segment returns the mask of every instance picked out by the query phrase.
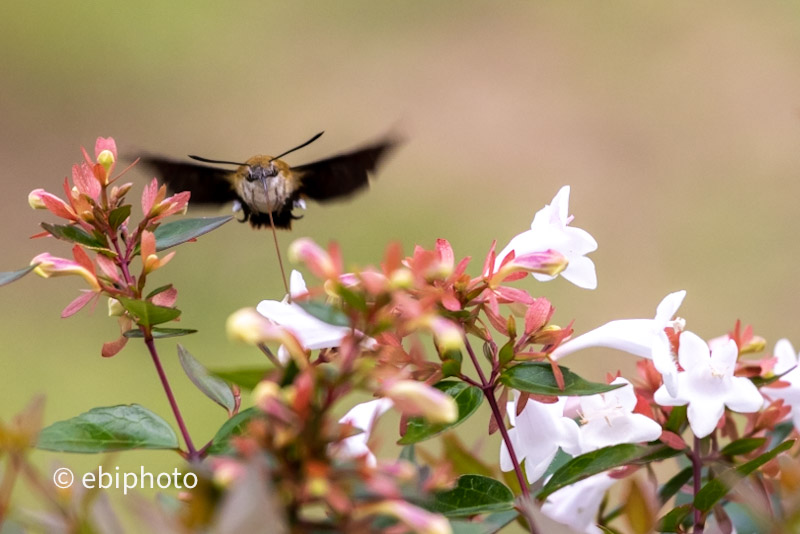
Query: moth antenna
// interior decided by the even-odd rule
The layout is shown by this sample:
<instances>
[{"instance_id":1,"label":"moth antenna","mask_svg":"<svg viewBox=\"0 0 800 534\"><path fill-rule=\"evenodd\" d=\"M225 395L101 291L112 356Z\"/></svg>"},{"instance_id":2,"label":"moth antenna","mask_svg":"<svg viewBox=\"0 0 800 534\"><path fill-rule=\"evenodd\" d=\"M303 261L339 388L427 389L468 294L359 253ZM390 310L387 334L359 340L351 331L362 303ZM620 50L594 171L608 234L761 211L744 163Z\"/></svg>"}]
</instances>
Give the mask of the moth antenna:
<instances>
[{"instance_id":1,"label":"moth antenna","mask_svg":"<svg viewBox=\"0 0 800 534\"><path fill-rule=\"evenodd\" d=\"M219 164L227 164L241 166L246 166L246 163L232 162L234 161L216 160L210 159L194 155L188 155L188 157L197 161L206 163Z\"/></svg>"},{"instance_id":2,"label":"moth antenna","mask_svg":"<svg viewBox=\"0 0 800 534\"><path fill-rule=\"evenodd\" d=\"M310 144L316 140L323 135L324 131L322 131L313 136L312 138L305 142L279 155L274 157L269 160L270 162L274 160L278 159L304 147Z\"/></svg>"}]
</instances>

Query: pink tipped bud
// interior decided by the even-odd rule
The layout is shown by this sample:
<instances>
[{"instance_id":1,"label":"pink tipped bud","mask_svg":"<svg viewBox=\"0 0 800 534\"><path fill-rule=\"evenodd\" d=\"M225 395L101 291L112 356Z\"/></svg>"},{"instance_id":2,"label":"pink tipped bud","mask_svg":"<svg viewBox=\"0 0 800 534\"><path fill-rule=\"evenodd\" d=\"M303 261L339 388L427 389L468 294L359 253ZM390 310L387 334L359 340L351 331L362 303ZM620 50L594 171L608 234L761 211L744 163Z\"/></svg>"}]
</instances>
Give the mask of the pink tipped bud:
<instances>
[{"instance_id":1,"label":"pink tipped bud","mask_svg":"<svg viewBox=\"0 0 800 534\"><path fill-rule=\"evenodd\" d=\"M257 345L269 342L277 342L282 345L301 368L305 368L308 363L304 349L295 336L282 327L267 319L254 308L243 308L230 315L226 323L226 331L230 339L252 345Z\"/></svg>"},{"instance_id":2,"label":"pink tipped bud","mask_svg":"<svg viewBox=\"0 0 800 534\"><path fill-rule=\"evenodd\" d=\"M373 515L383 515L395 518L416 534L452 534L452 529L448 520L443 516L429 512L408 502L400 500L386 500L363 506L356 510L356 516L361 517Z\"/></svg>"},{"instance_id":3,"label":"pink tipped bud","mask_svg":"<svg viewBox=\"0 0 800 534\"><path fill-rule=\"evenodd\" d=\"M458 408L453 398L424 383L413 380L400 380L390 384L382 390L383 394L394 402L397 407L406 415L423 417L432 423L452 423L458 418Z\"/></svg>"},{"instance_id":4,"label":"pink tipped bud","mask_svg":"<svg viewBox=\"0 0 800 534\"><path fill-rule=\"evenodd\" d=\"M57 216L73 221L77 221L77 216L74 210L64 201L60 198L42 189L35 189L29 193L28 198L29 205L34 209L46 209Z\"/></svg>"},{"instance_id":5,"label":"pink tipped bud","mask_svg":"<svg viewBox=\"0 0 800 534\"><path fill-rule=\"evenodd\" d=\"M432 331L439 349L444 353L456 350L460 350L464 348L464 333L461 328L450 320L438 316L434 316L428 320L428 326Z\"/></svg>"},{"instance_id":6,"label":"pink tipped bud","mask_svg":"<svg viewBox=\"0 0 800 534\"><path fill-rule=\"evenodd\" d=\"M308 238L301 238L293 242L289 248L289 256L292 261L297 262L303 262L316 277L323 279L337 279L339 275L339 270L328 252L324 250L312 240Z\"/></svg>"},{"instance_id":7,"label":"pink tipped bud","mask_svg":"<svg viewBox=\"0 0 800 534\"><path fill-rule=\"evenodd\" d=\"M564 270L569 263L567 258L559 252L550 248L549 250L541 252L535 252L516 257L502 265L491 277L490 281L490 285L498 284L510 275L514 273L522 271L542 274L550 276L555 276Z\"/></svg>"},{"instance_id":8,"label":"pink tipped bud","mask_svg":"<svg viewBox=\"0 0 800 534\"><path fill-rule=\"evenodd\" d=\"M41 197L41 193L45 193L44 189L35 189L28 194L28 200L29 204L32 209L48 209Z\"/></svg>"},{"instance_id":9,"label":"pink tipped bud","mask_svg":"<svg viewBox=\"0 0 800 534\"><path fill-rule=\"evenodd\" d=\"M37 265L33 272L44 278L49 278L52 276L58 276L77 275L82 277L87 281L94 291L100 291L101 289L98 281L95 275L87 269L75 261L53 256L48 253L43 253L33 258L30 265Z\"/></svg>"}]
</instances>

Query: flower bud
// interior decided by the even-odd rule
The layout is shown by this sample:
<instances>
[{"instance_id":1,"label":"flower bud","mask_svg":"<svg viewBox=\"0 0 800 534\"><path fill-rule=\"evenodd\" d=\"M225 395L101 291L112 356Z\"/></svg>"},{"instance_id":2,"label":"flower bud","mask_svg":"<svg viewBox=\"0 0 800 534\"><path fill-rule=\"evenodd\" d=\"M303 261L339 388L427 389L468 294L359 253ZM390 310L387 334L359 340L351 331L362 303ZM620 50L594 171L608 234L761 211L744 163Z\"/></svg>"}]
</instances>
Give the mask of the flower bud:
<instances>
[{"instance_id":1,"label":"flower bud","mask_svg":"<svg viewBox=\"0 0 800 534\"><path fill-rule=\"evenodd\" d=\"M290 260L294 262L303 261L313 274L322 279L337 279L339 274L338 270L330 254L323 249L309 238L301 238L294 241L290 246L288 251Z\"/></svg>"},{"instance_id":2,"label":"flower bud","mask_svg":"<svg viewBox=\"0 0 800 534\"><path fill-rule=\"evenodd\" d=\"M271 400L279 397L281 393L280 388L277 383L267 380L263 380L257 384L253 391L253 400L255 405L264 409Z\"/></svg>"},{"instance_id":3,"label":"flower bud","mask_svg":"<svg viewBox=\"0 0 800 534\"><path fill-rule=\"evenodd\" d=\"M414 280L411 270L407 268L398 268L391 273L390 280L391 288L396 289L410 289L413 285Z\"/></svg>"},{"instance_id":4,"label":"flower bud","mask_svg":"<svg viewBox=\"0 0 800 534\"><path fill-rule=\"evenodd\" d=\"M48 253L43 253L33 258L30 264L35 265L34 272L38 275L44 278L49 278L53 276L77 275L83 277L95 291L100 291L100 285L95 275L84 267L74 261L54 256Z\"/></svg>"},{"instance_id":5,"label":"flower bud","mask_svg":"<svg viewBox=\"0 0 800 534\"><path fill-rule=\"evenodd\" d=\"M126 309L122 305L118 300L113 298L108 298L108 313L109 317L119 317L124 315Z\"/></svg>"},{"instance_id":6,"label":"flower bud","mask_svg":"<svg viewBox=\"0 0 800 534\"><path fill-rule=\"evenodd\" d=\"M108 172L115 162L115 158L113 153L107 149L101 151L97 156L97 162L102 165L104 169Z\"/></svg>"},{"instance_id":7,"label":"flower bud","mask_svg":"<svg viewBox=\"0 0 800 534\"><path fill-rule=\"evenodd\" d=\"M29 204L32 209L47 209L47 208L43 200L42 201L41 193L45 192L44 189L38 188L40 189L35 189L28 194L28 200Z\"/></svg>"},{"instance_id":8,"label":"flower bud","mask_svg":"<svg viewBox=\"0 0 800 534\"><path fill-rule=\"evenodd\" d=\"M453 398L438 390L424 383L413 380L400 380L390 384L384 388L382 393L394 402L397 407L405 414L413 416L418 415L423 417L432 423L452 423L458 418L458 408Z\"/></svg>"},{"instance_id":9,"label":"flower bud","mask_svg":"<svg viewBox=\"0 0 800 534\"><path fill-rule=\"evenodd\" d=\"M269 329L272 324L268 321L253 308L245 308L237 311L230 315L226 323L226 332L231 340L243 342L247 344L254 345L264 342L266 339L264 335L265 330Z\"/></svg>"},{"instance_id":10,"label":"flower bud","mask_svg":"<svg viewBox=\"0 0 800 534\"><path fill-rule=\"evenodd\" d=\"M356 510L356 516L361 517L372 515L384 515L396 518L413 532L417 534L452 534L452 529L448 520L443 516L429 512L408 502L401 500L385 500L376 503L363 506Z\"/></svg>"},{"instance_id":11,"label":"flower bud","mask_svg":"<svg viewBox=\"0 0 800 534\"><path fill-rule=\"evenodd\" d=\"M740 349L740 354L746 354L762 352L766 347L766 341L763 337L759 336L753 336L747 344L743 345Z\"/></svg>"},{"instance_id":12,"label":"flower bud","mask_svg":"<svg viewBox=\"0 0 800 534\"><path fill-rule=\"evenodd\" d=\"M428 319L427 326L432 330L438 347L440 352L444 353L452 351L458 351L464 348L464 334L460 327L451 321L439 316L434 316Z\"/></svg>"}]
</instances>

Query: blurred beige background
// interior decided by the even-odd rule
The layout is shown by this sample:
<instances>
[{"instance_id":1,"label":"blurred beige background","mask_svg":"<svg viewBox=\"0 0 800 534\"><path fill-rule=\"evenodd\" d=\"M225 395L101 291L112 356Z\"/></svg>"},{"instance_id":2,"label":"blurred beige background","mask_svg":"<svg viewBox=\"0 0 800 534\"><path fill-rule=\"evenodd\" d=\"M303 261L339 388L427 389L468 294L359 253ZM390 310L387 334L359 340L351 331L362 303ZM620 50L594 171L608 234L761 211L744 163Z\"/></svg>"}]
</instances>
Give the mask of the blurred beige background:
<instances>
[{"instance_id":1,"label":"blurred beige background","mask_svg":"<svg viewBox=\"0 0 800 534\"><path fill-rule=\"evenodd\" d=\"M323 243L336 238L350 264L376 263L390 239L430 247L438 236L450 239L458 256L471 255L475 274L493 238L502 248L564 184L571 184L574 225L592 232L600 247L593 255L600 281L597 291L582 291L561 279L544 285L527 279L522 286L554 300L557 324L574 323L579 333L615 318L651 317L663 295L682 288L689 292L680 313L693 331L708 338L725 333L739 317L768 339L770 351L778 337L789 337L797 347L800 243L796 235L800 181L800 10L797 3L694 2L643 3L429 2L210 2L176 3L147 1L132 3L5 2L0 8L0 179L3 185L0 271L22 268L41 250L67 256L69 247L59 242L27 239L49 215L29 210L25 195L36 186L57 192L84 145L91 150L96 136L115 136L121 151L151 150L178 157L189 153L234 160L285 150L324 128L324 137L286 160L300 164L362 143L395 128L409 140L384 169L371 191L347 203L326 208L312 205L293 233L279 235L284 250L293 238L307 235ZM69 417L95 406L138 402L173 420L144 347L134 343L109 361L99 357L101 342L117 337L116 323L105 316L105 305L63 321L58 314L81 286L80 280L44 280L31 276L0 290L1 419L6 419L38 392L48 394L47 422ZM233 223L185 247L153 283L176 282L183 325L201 331L180 341L209 367L259 364L260 355L225 340L224 321L233 310L284 294L269 234ZM196 441L209 437L224 418L182 375L172 341L159 344L167 370ZM565 362L595 381L618 369L631 376L633 357L599 352L573 355ZM132 453L116 460L120 465L170 467L177 461L172 454ZM96 467L98 457L68 456L75 469ZM131 198L137 207L144 175L138 173ZM497 458L494 438L486 444L487 458ZM58 456L37 452L44 466Z\"/></svg>"}]
</instances>

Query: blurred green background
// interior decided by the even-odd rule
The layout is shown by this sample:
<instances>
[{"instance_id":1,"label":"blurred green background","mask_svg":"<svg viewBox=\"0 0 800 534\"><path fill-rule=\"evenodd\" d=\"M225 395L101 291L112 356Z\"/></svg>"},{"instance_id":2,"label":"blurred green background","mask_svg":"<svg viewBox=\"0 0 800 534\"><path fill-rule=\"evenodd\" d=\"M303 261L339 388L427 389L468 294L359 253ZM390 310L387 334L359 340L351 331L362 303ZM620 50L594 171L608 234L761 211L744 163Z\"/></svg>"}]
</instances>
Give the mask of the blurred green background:
<instances>
[{"instance_id":1,"label":"blurred green background","mask_svg":"<svg viewBox=\"0 0 800 534\"><path fill-rule=\"evenodd\" d=\"M430 247L439 236L450 240L458 256L471 255L475 274L493 238L502 248L565 183L572 186L570 212L597 240L598 290L582 291L561 279L544 285L528 279L521 286L553 300L559 325L574 319L578 334L614 318L651 317L663 295L682 288L689 292L681 312L690 329L707 338L725 333L739 317L767 339L770 351L778 337L788 337L797 345L800 243L796 235L800 182L800 7L797 2L619 3L455 2L137 2L108 4L52 2L5 2L0 7L0 154L3 184L0 271L19 269L40 251L68 255L69 246L59 242L27 239L50 214L29 210L25 195L38 186L57 193L84 145L91 151L96 136L114 136L122 152L134 155L141 149L178 157L190 153L238 161L257 153L278 153L325 129L322 139L286 159L299 164L359 145L393 129L409 139L385 167L370 191L346 203L323 208L313 204L293 232L279 235L282 249L299 236L339 241L348 264L377 263L390 239ZM1 419L7 419L37 393L47 394L46 422L63 419L96 406L138 402L173 420L145 348L134 342L112 360L100 358L100 344L118 336L116 322L106 317L105 305L63 321L58 314L82 286L79 279L44 280L31 276L0 290ZM235 223L184 247L152 283L176 282L183 326L201 330L181 342L209 367L259 364L260 355L226 341L223 324L231 311L284 295L270 235ZM159 343L166 368L195 439L204 442L225 418L182 375L172 341ZM572 355L566 363L595 381L618 369L632 376L633 357L601 351ZM167 469L177 461L170 453L130 453L113 460L120 465ZM96 468L99 458L72 455L65 459L78 470ZM469 443L481 439L486 419L462 432ZM131 198L136 206L146 176L139 172ZM487 458L496 459L496 435L484 446ZM36 453L44 467L64 456Z\"/></svg>"}]
</instances>

